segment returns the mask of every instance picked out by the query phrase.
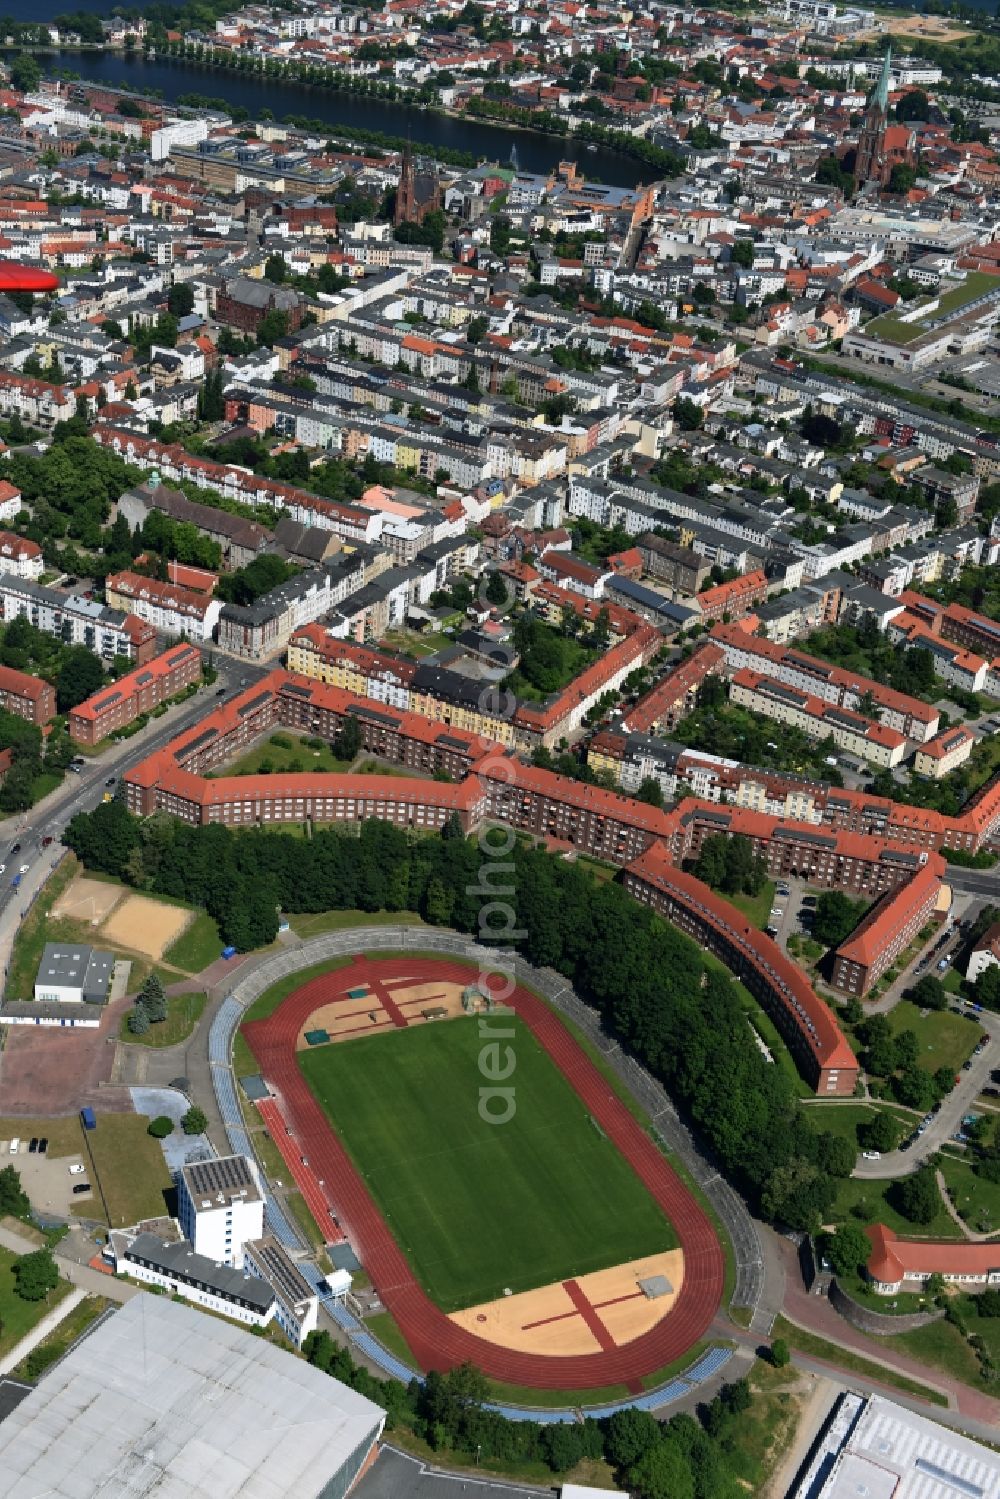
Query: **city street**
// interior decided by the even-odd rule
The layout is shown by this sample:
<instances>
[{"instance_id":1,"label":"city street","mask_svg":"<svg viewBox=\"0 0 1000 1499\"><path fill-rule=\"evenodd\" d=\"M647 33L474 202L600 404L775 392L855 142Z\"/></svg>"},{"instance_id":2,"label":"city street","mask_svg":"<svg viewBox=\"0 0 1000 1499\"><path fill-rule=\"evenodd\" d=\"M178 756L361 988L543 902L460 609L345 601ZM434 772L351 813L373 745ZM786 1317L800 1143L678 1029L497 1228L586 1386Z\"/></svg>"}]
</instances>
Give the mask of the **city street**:
<instances>
[{"instance_id":1,"label":"city street","mask_svg":"<svg viewBox=\"0 0 1000 1499\"><path fill-rule=\"evenodd\" d=\"M60 837L71 818L80 811L92 810L101 803L109 776L119 777L152 752L168 743L181 729L205 717L216 704L216 695L221 687L232 693L245 680L259 680L270 668L234 661L215 655L218 685L207 687L188 700L169 708L164 717L152 720L140 733L118 744L110 744L104 752L85 764L78 775L68 771L62 784L29 811L0 821L0 857L8 866L0 882L0 963L6 976L13 941L20 921L61 856ZM11 882L23 863L30 866L15 892ZM16 841L22 845L19 853L11 857L9 850ZM42 840L51 837L52 843L43 850Z\"/></svg>"}]
</instances>

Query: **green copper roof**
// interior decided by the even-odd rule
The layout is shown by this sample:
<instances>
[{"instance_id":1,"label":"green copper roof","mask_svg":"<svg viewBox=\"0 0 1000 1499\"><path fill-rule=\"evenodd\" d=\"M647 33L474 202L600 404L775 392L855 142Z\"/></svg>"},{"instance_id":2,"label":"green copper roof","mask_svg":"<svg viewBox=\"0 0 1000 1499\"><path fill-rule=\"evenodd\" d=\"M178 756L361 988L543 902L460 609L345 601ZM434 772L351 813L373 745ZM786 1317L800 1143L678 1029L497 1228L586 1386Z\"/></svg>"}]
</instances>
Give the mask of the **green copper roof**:
<instances>
[{"instance_id":1,"label":"green copper roof","mask_svg":"<svg viewBox=\"0 0 1000 1499\"><path fill-rule=\"evenodd\" d=\"M877 104L883 111L888 112L888 102L890 75L891 53L891 42L886 51L880 76L876 86L869 97L869 103Z\"/></svg>"}]
</instances>

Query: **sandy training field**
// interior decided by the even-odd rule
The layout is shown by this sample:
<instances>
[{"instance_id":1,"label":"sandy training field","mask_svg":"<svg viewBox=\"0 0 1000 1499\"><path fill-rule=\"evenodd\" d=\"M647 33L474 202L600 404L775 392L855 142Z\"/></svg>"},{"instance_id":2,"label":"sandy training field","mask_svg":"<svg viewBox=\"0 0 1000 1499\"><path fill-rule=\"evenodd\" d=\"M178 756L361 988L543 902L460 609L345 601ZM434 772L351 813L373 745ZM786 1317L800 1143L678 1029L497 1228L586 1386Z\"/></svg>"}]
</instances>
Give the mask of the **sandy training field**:
<instances>
[{"instance_id":1,"label":"sandy training field","mask_svg":"<svg viewBox=\"0 0 1000 1499\"><path fill-rule=\"evenodd\" d=\"M537 1355L584 1355L620 1347L649 1331L672 1310L684 1278L684 1251L677 1249L452 1313L451 1320L466 1330L503 1347ZM671 1288L662 1295L648 1296L639 1283L663 1276Z\"/></svg>"},{"instance_id":2,"label":"sandy training field","mask_svg":"<svg viewBox=\"0 0 1000 1499\"><path fill-rule=\"evenodd\" d=\"M103 924L102 933L109 940L155 959L160 959L165 951L177 938L192 919L192 913L185 909L164 904L141 896L129 894Z\"/></svg>"},{"instance_id":3,"label":"sandy training field","mask_svg":"<svg viewBox=\"0 0 1000 1499\"><path fill-rule=\"evenodd\" d=\"M120 886L78 876L72 881L57 901L52 911L53 917L65 917L99 926L111 913L122 898L123 892Z\"/></svg>"},{"instance_id":4,"label":"sandy training field","mask_svg":"<svg viewBox=\"0 0 1000 1499\"><path fill-rule=\"evenodd\" d=\"M328 1002L311 1013L299 1032L296 1043L296 1050L307 1049L306 1032L325 1031L331 1043L351 1039L359 1035L429 1023L435 1020L452 1018L465 1014L462 1003L463 985L447 981L433 982L404 978L384 985L365 986L363 993L349 992L361 986L349 985Z\"/></svg>"}]
</instances>

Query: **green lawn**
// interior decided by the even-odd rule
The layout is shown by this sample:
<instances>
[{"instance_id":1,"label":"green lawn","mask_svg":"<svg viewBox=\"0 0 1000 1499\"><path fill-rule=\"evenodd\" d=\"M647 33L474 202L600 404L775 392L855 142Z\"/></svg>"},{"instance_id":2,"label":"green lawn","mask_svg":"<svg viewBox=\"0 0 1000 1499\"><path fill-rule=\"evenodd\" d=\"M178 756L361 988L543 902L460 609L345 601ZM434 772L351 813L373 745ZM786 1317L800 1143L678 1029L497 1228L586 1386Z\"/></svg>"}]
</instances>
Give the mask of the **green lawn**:
<instances>
[{"instance_id":1,"label":"green lawn","mask_svg":"<svg viewBox=\"0 0 1000 1499\"><path fill-rule=\"evenodd\" d=\"M311 747L305 744L302 737L282 732L257 745L245 755L227 767L223 773L227 775L245 775L261 773L264 766L274 773L297 769L304 772L345 772L351 763L337 758L329 745Z\"/></svg>"},{"instance_id":2,"label":"green lawn","mask_svg":"<svg viewBox=\"0 0 1000 1499\"><path fill-rule=\"evenodd\" d=\"M939 1164L950 1192L952 1201L963 1220L976 1232L992 1233L1000 1231L1000 1184L990 1182L975 1175L971 1166L963 1160L942 1156Z\"/></svg>"},{"instance_id":3,"label":"green lawn","mask_svg":"<svg viewBox=\"0 0 1000 1499\"><path fill-rule=\"evenodd\" d=\"M422 925L421 918L414 913L381 911L367 912L356 910L333 910L318 913L290 915L288 919L292 930L298 935L304 937L366 925Z\"/></svg>"},{"instance_id":4,"label":"green lawn","mask_svg":"<svg viewBox=\"0 0 1000 1499\"><path fill-rule=\"evenodd\" d=\"M202 992L167 997L167 1020L152 1025L144 1034L138 1035L130 1031L128 1025L128 1012L122 1016L119 1031L120 1039L124 1042L160 1049L180 1043L188 1038L199 1021L207 1000L207 995Z\"/></svg>"},{"instance_id":5,"label":"green lawn","mask_svg":"<svg viewBox=\"0 0 1000 1499\"><path fill-rule=\"evenodd\" d=\"M791 1348L800 1351L803 1355L827 1361L841 1369L856 1373L862 1377L900 1390L937 1405L946 1406L948 1402L946 1396L897 1371L888 1365L870 1360L830 1342L796 1325L779 1315L773 1327L774 1337L783 1339ZM900 1336L880 1340L890 1347L903 1343ZM873 1352L877 1353L877 1345L873 1343Z\"/></svg>"},{"instance_id":6,"label":"green lawn","mask_svg":"<svg viewBox=\"0 0 1000 1499\"><path fill-rule=\"evenodd\" d=\"M163 961L190 974L197 974L220 956L224 945L219 933L217 922L205 912L198 912L189 925L164 953Z\"/></svg>"},{"instance_id":7,"label":"green lawn","mask_svg":"<svg viewBox=\"0 0 1000 1499\"><path fill-rule=\"evenodd\" d=\"M107 1204L107 1220L112 1228L131 1226L142 1219L165 1215L167 1211L166 1194L172 1193L172 1185L159 1142L147 1134L149 1119L139 1114L98 1114L97 1129L85 1132L86 1147L91 1157L89 1178L94 1189L93 1194L74 1207L74 1213L90 1219L103 1217L103 1203Z\"/></svg>"},{"instance_id":8,"label":"green lawn","mask_svg":"<svg viewBox=\"0 0 1000 1499\"><path fill-rule=\"evenodd\" d=\"M19 1255L0 1246L0 1355L5 1355L70 1291L70 1284L63 1279L47 1298L37 1302L26 1301L16 1294L13 1267Z\"/></svg>"},{"instance_id":9,"label":"green lawn","mask_svg":"<svg viewBox=\"0 0 1000 1499\"><path fill-rule=\"evenodd\" d=\"M807 1106L807 1117L816 1128L844 1138L855 1148L861 1149L857 1134L858 1125L870 1122L877 1113L887 1112L897 1125L897 1141L912 1129L912 1120L908 1123L890 1110L878 1109L867 1103L843 1104L822 1103Z\"/></svg>"},{"instance_id":10,"label":"green lawn","mask_svg":"<svg viewBox=\"0 0 1000 1499\"><path fill-rule=\"evenodd\" d=\"M484 1044L478 1019L468 1017L404 1032L367 1037L301 1054L302 1072L353 1158L420 1280L438 1305L449 1311L594 1270L676 1246L676 1235L629 1166L588 1115L580 1099L527 1028L512 1016L492 1023L512 1032L514 1115L504 1124L487 1123L479 1116L480 1090L491 1082L480 1069ZM505 1040L493 1066L506 1066Z\"/></svg>"},{"instance_id":11,"label":"green lawn","mask_svg":"<svg viewBox=\"0 0 1000 1499\"><path fill-rule=\"evenodd\" d=\"M889 1024L894 1035L904 1030L913 1030L921 1046L920 1063L931 1073L943 1065L953 1072L957 1072L971 1054L982 1033L978 1024L962 1015L957 1015L948 1010L932 1012L922 1016L918 1007L906 999L895 1005L888 1015Z\"/></svg>"},{"instance_id":12,"label":"green lawn","mask_svg":"<svg viewBox=\"0 0 1000 1499\"><path fill-rule=\"evenodd\" d=\"M888 1348L897 1350L918 1359L930 1368L945 1372L970 1385L980 1385L978 1359L957 1328L945 1321L940 1320L914 1331L895 1335L879 1340ZM985 1319L969 1318L970 1331L979 1332L989 1324Z\"/></svg>"},{"instance_id":13,"label":"green lawn","mask_svg":"<svg viewBox=\"0 0 1000 1499\"><path fill-rule=\"evenodd\" d=\"M769 923L769 914L774 903L775 885L773 881L767 880L756 895L736 894L724 894L722 898L743 912L758 929L764 930Z\"/></svg>"},{"instance_id":14,"label":"green lawn","mask_svg":"<svg viewBox=\"0 0 1000 1499\"><path fill-rule=\"evenodd\" d=\"M915 1225L896 1211L890 1200L892 1182L849 1178L837 1182L837 1195L832 1214L833 1220L840 1221L850 1218L865 1224L881 1222L902 1236L925 1238L958 1239L963 1237L961 1230L946 1210L943 1203L931 1224Z\"/></svg>"}]
</instances>

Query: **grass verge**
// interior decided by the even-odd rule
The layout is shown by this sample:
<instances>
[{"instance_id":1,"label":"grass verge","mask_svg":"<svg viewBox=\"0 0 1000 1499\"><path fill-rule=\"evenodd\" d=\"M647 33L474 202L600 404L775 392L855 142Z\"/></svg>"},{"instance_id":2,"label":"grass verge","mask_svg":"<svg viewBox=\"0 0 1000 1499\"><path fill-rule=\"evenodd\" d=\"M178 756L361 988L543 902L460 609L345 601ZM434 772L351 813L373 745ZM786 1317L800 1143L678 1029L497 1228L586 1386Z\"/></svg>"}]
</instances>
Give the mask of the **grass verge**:
<instances>
[{"instance_id":1,"label":"grass verge","mask_svg":"<svg viewBox=\"0 0 1000 1499\"><path fill-rule=\"evenodd\" d=\"M123 1015L120 1022L119 1039L124 1042L159 1049L175 1045L189 1038L199 1021L208 999L205 993L197 992L167 997L167 1016L164 1021L150 1026L149 1030L142 1034L133 1034L128 1026L129 1011Z\"/></svg>"},{"instance_id":2,"label":"grass verge","mask_svg":"<svg viewBox=\"0 0 1000 1499\"><path fill-rule=\"evenodd\" d=\"M841 1348L779 1316L774 1323L773 1336L782 1339L792 1348L807 1356L819 1359L882 1385L889 1385L905 1393L940 1406L947 1406L947 1397L887 1365L874 1362L850 1350ZM897 1336L883 1341L889 1346L899 1344L901 1339Z\"/></svg>"}]
</instances>

